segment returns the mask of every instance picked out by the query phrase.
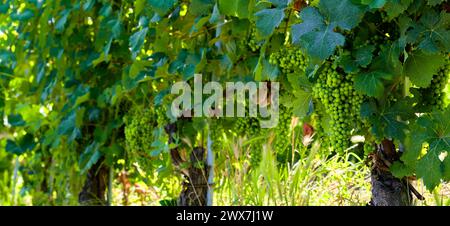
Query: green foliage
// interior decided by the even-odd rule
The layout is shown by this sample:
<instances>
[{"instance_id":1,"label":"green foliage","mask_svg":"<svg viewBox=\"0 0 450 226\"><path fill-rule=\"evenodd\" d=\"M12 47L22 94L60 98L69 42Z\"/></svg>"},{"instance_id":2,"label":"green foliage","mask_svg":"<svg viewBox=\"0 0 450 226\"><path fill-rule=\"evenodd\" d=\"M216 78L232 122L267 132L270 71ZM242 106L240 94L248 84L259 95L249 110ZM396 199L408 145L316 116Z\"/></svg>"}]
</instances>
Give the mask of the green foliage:
<instances>
[{"instance_id":1,"label":"green foliage","mask_svg":"<svg viewBox=\"0 0 450 226\"><path fill-rule=\"evenodd\" d=\"M384 94L385 88L383 82L383 80L388 80L392 79L392 75L383 72L377 71L373 71L371 72L358 74L355 78L355 90L356 90L361 93L371 97L382 97Z\"/></svg>"},{"instance_id":2,"label":"green foliage","mask_svg":"<svg viewBox=\"0 0 450 226\"><path fill-rule=\"evenodd\" d=\"M32 150L36 145L35 141L34 140L34 136L30 134L26 134L18 140L17 141L7 140L6 146L5 149L7 152L19 155Z\"/></svg>"},{"instance_id":3,"label":"green foliage","mask_svg":"<svg viewBox=\"0 0 450 226\"><path fill-rule=\"evenodd\" d=\"M430 85L433 75L437 74L439 68L443 66L446 60L440 55L426 55L422 53L416 53L414 52L409 55L408 59L405 64L405 71L408 76L413 83L414 84L420 87L427 87Z\"/></svg>"},{"instance_id":4,"label":"green foliage","mask_svg":"<svg viewBox=\"0 0 450 226\"><path fill-rule=\"evenodd\" d=\"M320 60L324 60L334 53L336 47L344 45L345 41L345 37L341 34L334 31L337 27L344 30L349 30L353 28L361 21L364 10L360 7L354 4L349 0L340 1L326 0L321 0L318 9L310 7L303 9L300 15L303 22L292 26L292 39L294 44L298 44L307 50L307 52L311 58L319 58Z\"/></svg>"},{"instance_id":5,"label":"green foliage","mask_svg":"<svg viewBox=\"0 0 450 226\"><path fill-rule=\"evenodd\" d=\"M414 119L414 115L411 109L410 109L404 107L410 105L410 101L406 100L402 100L397 102L391 103L381 106L377 106L374 102L370 101L364 103L361 107L361 116L366 119L370 123L371 127L371 133L379 139L381 139L386 136L394 138L399 140L404 141L408 127L406 123L407 120Z\"/></svg>"},{"instance_id":6,"label":"green foliage","mask_svg":"<svg viewBox=\"0 0 450 226\"><path fill-rule=\"evenodd\" d=\"M255 13L256 22L256 26L258 33L261 37L267 37L273 33L276 27L277 28L278 27L285 16L284 11L283 9L265 9Z\"/></svg>"},{"instance_id":7,"label":"green foliage","mask_svg":"<svg viewBox=\"0 0 450 226\"><path fill-rule=\"evenodd\" d=\"M220 12L221 15L230 16L235 16L239 18L246 18L248 17L249 9L249 1L247 0L219 0L218 3L218 8Z\"/></svg>"},{"instance_id":8,"label":"green foliage","mask_svg":"<svg viewBox=\"0 0 450 226\"><path fill-rule=\"evenodd\" d=\"M162 1L154 0L148 0L148 4L161 16L164 16L170 9L174 4L177 1L175 0L166 0Z\"/></svg>"},{"instance_id":9,"label":"green foliage","mask_svg":"<svg viewBox=\"0 0 450 226\"><path fill-rule=\"evenodd\" d=\"M433 190L438 185L439 185L442 179L448 180L449 176L448 174L450 165L449 166L448 156L442 154L450 151L450 131L449 129L450 123L448 115L450 114L450 107L441 112L434 112L425 114L418 118L415 123L410 135L406 143L407 147L406 152L402 155L401 159L405 165L404 167L414 168L419 177L423 178L424 182L428 189ZM424 144L427 144L426 153L422 153L422 148Z\"/></svg>"},{"instance_id":10,"label":"green foliage","mask_svg":"<svg viewBox=\"0 0 450 226\"><path fill-rule=\"evenodd\" d=\"M390 20L398 16L406 10L413 1L414 0L395 0L391 1L386 1L385 5L384 6L389 20Z\"/></svg>"},{"instance_id":11,"label":"green foliage","mask_svg":"<svg viewBox=\"0 0 450 226\"><path fill-rule=\"evenodd\" d=\"M443 110L445 103L445 86L448 84L450 72L449 65L449 61L447 58L447 63L439 69L439 72L434 75L430 85L426 88L417 89L420 94L421 98L420 105L417 107L421 110L427 111L427 109L435 109Z\"/></svg>"}]
</instances>

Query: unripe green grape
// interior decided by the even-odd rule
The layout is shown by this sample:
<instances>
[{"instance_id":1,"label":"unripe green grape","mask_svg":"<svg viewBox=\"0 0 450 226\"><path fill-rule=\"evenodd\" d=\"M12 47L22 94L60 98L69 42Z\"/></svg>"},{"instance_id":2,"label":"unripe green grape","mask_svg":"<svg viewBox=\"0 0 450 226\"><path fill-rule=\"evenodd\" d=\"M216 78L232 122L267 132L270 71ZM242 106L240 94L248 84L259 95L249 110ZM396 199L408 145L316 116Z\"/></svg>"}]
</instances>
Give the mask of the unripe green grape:
<instances>
[{"instance_id":1,"label":"unripe green grape","mask_svg":"<svg viewBox=\"0 0 450 226\"><path fill-rule=\"evenodd\" d=\"M445 91L445 87L449 82L449 76L450 72L449 68L450 62L449 58L447 56L445 65L439 69L438 73L433 76L431 83L429 87L418 89L422 94L422 102L423 106L432 110L435 109L442 110L446 107L444 105Z\"/></svg>"},{"instance_id":2,"label":"unripe green grape","mask_svg":"<svg viewBox=\"0 0 450 226\"><path fill-rule=\"evenodd\" d=\"M292 117L292 109L288 108L284 106L280 106L279 111L279 121L277 126L273 129L275 133L274 145L274 149L277 154L277 158L279 162L285 162L287 158L291 156L289 150L292 150L291 143L291 133L290 128Z\"/></svg>"},{"instance_id":3,"label":"unripe green grape","mask_svg":"<svg viewBox=\"0 0 450 226\"><path fill-rule=\"evenodd\" d=\"M166 108L162 107L158 107L156 110L157 124L158 126L162 128L168 124L169 123L169 119L166 114Z\"/></svg>"},{"instance_id":4,"label":"unripe green grape","mask_svg":"<svg viewBox=\"0 0 450 226\"><path fill-rule=\"evenodd\" d=\"M255 117L240 117L235 120L234 127L234 132L239 136L247 136L248 138L252 138L260 136L264 133L260 126L260 119ZM250 157L249 161L251 166L255 168L259 166L259 164L262 158L262 148L261 143L257 142L250 144L249 149L250 147Z\"/></svg>"},{"instance_id":5,"label":"unripe green grape","mask_svg":"<svg viewBox=\"0 0 450 226\"><path fill-rule=\"evenodd\" d=\"M144 109L138 108L130 111L125 117L125 130L124 128L125 136L125 141L126 145L131 152L147 152L151 149L151 145L153 141L153 131L157 126L157 118L156 114L153 109Z\"/></svg>"},{"instance_id":6,"label":"unripe green grape","mask_svg":"<svg viewBox=\"0 0 450 226\"><path fill-rule=\"evenodd\" d=\"M350 75L341 75L331 63L327 62L318 77L319 77L313 89L313 97L321 102L325 108L325 112L330 116L331 120L330 124L332 137L329 138L330 142L329 144L336 152L341 153L345 151L350 145L350 138L352 129L358 126L357 122L360 121L359 115L360 107L363 97L353 90L353 82Z\"/></svg>"},{"instance_id":7,"label":"unripe green grape","mask_svg":"<svg viewBox=\"0 0 450 226\"><path fill-rule=\"evenodd\" d=\"M299 71L303 71L305 70L307 65L306 63L306 59L302 52L299 48L290 46L284 46L286 47L282 48L278 51L271 54L269 58L269 63L273 64L274 65L278 65L283 73L287 74Z\"/></svg>"},{"instance_id":8,"label":"unripe green grape","mask_svg":"<svg viewBox=\"0 0 450 226\"><path fill-rule=\"evenodd\" d=\"M247 45L253 53L259 50L261 46L261 44L257 41L256 36L256 30L255 26L252 26L250 33L250 37L248 39Z\"/></svg>"}]
</instances>

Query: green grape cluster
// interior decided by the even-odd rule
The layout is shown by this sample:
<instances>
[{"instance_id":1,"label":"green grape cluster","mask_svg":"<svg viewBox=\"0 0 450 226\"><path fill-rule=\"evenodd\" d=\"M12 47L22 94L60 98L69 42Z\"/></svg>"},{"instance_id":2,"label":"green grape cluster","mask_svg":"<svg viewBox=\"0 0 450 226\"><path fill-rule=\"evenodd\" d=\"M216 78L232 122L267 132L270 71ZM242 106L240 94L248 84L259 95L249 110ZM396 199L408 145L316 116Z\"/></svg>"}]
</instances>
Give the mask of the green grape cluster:
<instances>
[{"instance_id":1,"label":"green grape cluster","mask_svg":"<svg viewBox=\"0 0 450 226\"><path fill-rule=\"evenodd\" d=\"M260 126L260 122L258 118L254 117L239 117L235 122L234 126L234 130L237 134L242 136L247 135L250 137L252 137L259 134L260 130L261 130Z\"/></svg>"},{"instance_id":2,"label":"green grape cluster","mask_svg":"<svg viewBox=\"0 0 450 226\"><path fill-rule=\"evenodd\" d=\"M125 123L125 130L124 128L125 136L125 142L128 149L133 152L146 152L150 150L153 138L153 131L155 127L157 127L156 115L154 109L144 109L138 108L132 110L126 115L124 119Z\"/></svg>"},{"instance_id":3,"label":"green grape cluster","mask_svg":"<svg viewBox=\"0 0 450 226\"><path fill-rule=\"evenodd\" d=\"M390 43L392 42L388 36L384 35L376 34L377 35L373 35L369 40L366 41L370 44L378 45L383 44Z\"/></svg>"},{"instance_id":4,"label":"green grape cluster","mask_svg":"<svg viewBox=\"0 0 450 226\"><path fill-rule=\"evenodd\" d=\"M163 128L163 127L169 123L169 119L166 114L166 108L164 107L158 107L155 111L156 115L157 123L158 126Z\"/></svg>"},{"instance_id":5,"label":"green grape cluster","mask_svg":"<svg viewBox=\"0 0 450 226\"><path fill-rule=\"evenodd\" d=\"M243 136L247 135L249 137L257 137L264 133L260 126L260 119L256 117L239 117L236 121L234 125L234 130L238 135ZM250 144L249 149L250 147L250 164L252 167L256 167L260 165L259 164L262 158L262 147L261 143L257 142Z\"/></svg>"},{"instance_id":6,"label":"green grape cluster","mask_svg":"<svg viewBox=\"0 0 450 226\"><path fill-rule=\"evenodd\" d=\"M278 51L271 54L269 58L269 63L273 64L274 65L278 65L281 69L283 73L287 74L305 70L307 66L306 58L303 53L300 49L296 47L286 46L286 48L283 48Z\"/></svg>"},{"instance_id":7,"label":"green grape cluster","mask_svg":"<svg viewBox=\"0 0 450 226\"><path fill-rule=\"evenodd\" d=\"M261 42L258 42L257 40L256 33L256 29L253 25L250 32L250 37L248 38L247 45L250 49L253 53L254 52L258 51L261 47Z\"/></svg>"},{"instance_id":8,"label":"green grape cluster","mask_svg":"<svg viewBox=\"0 0 450 226\"><path fill-rule=\"evenodd\" d=\"M444 89L449 82L450 66L449 60L447 58L447 63L439 69L438 73L433 76L430 86L426 88L419 89L422 95L422 101L424 106L430 107L433 109L443 110L445 106L444 99L446 94Z\"/></svg>"},{"instance_id":9,"label":"green grape cluster","mask_svg":"<svg viewBox=\"0 0 450 226\"><path fill-rule=\"evenodd\" d=\"M357 125L354 123L361 122L359 114L361 105L364 97L356 92L353 87L353 76L349 74L343 75L336 70L336 66L328 62L327 62L324 69L322 70L316 83L313 89L313 96L319 100L324 106L326 113L330 115L331 118L330 125L332 132L331 136L329 138L330 145L335 148L335 151L342 153L350 146L350 138L352 130Z\"/></svg>"},{"instance_id":10,"label":"green grape cluster","mask_svg":"<svg viewBox=\"0 0 450 226\"><path fill-rule=\"evenodd\" d=\"M375 53L380 51L382 46L388 46L392 45L392 37L387 33L383 34L375 34L365 41L364 45L371 45L375 47Z\"/></svg>"},{"instance_id":11,"label":"green grape cluster","mask_svg":"<svg viewBox=\"0 0 450 226\"><path fill-rule=\"evenodd\" d=\"M291 156L289 150L292 150L291 145L291 134L290 130L292 118L292 109L284 106L280 106L279 113L279 120L278 125L274 128L275 136L274 144L274 148L277 154L277 158L279 162L285 162Z\"/></svg>"}]
</instances>

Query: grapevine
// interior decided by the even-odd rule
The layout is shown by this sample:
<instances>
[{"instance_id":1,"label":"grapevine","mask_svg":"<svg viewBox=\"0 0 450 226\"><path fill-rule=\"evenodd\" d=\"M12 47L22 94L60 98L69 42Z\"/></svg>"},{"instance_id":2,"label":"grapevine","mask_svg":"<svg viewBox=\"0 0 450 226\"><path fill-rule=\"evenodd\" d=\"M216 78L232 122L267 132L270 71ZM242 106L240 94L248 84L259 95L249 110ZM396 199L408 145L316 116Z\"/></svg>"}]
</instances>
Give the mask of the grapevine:
<instances>
[{"instance_id":1,"label":"grapevine","mask_svg":"<svg viewBox=\"0 0 450 226\"><path fill-rule=\"evenodd\" d=\"M370 159L372 205L413 205L410 180L417 179L430 191L444 187L450 180L450 117L449 2L442 0L310 0L283 0L227 1L223 0L53 1L20 1L2 0L0 4L0 112L2 119L0 130L0 173L0 205L71 205L95 203L106 205L116 205L117 175L123 175L141 185L124 189L130 192L138 192L143 206L157 204L156 200L185 200L178 205L195 203L192 195L203 201L198 205L217 204L270 204L290 204L289 200L275 200L280 197L305 197L294 188L289 196L283 195L283 186L310 188L307 182L329 177L326 172L314 178L304 178L305 172L322 172L316 160L326 160L323 165L358 161L363 168ZM213 97L208 87L220 96L232 90L228 84L245 85L245 93L259 82L269 82L269 95L280 94L267 102L271 108L276 102L280 107L277 127L261 129L262 116L222 119L222 115L212 119L205 115L176 118L168 112L176 100L182 100L183 112L195 112ZM215 160L211 161L207 137L211 140ZM256 101L255 96L245 95L244 101ZM202 84L195 83L197 74L202 74ZM272 187L278 178L289 180ZM217 80L213 87L206 84ZM255 197L244 197L251 192ZM312 190L310 195L321 194Z\"/></svg>"}]
</instances>

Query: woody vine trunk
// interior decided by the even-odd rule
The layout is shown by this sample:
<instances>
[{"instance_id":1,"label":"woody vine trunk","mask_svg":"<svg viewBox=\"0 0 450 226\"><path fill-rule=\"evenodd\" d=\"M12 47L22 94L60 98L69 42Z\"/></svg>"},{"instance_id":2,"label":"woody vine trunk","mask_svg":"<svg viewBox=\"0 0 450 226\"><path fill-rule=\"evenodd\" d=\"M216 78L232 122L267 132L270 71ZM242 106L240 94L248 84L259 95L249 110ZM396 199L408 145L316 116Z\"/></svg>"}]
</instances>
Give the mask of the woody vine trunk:
<instances>
[{"instance_id":1,"label":"woody vine trunk","mask_svg":"<svg viewBox=\"0 0 450 226\"><path fill-rule=\"evenodd\" d=\"M373 163L371 171L372 198L369 205L378 206L409 206L413 204L413 193L418 199L422 200L424 199L414 188L409 182L407 178L400 179L393 176L389 169L389 168L393 162L399 160L399 152L397 152L393 141L385 139L381 143L377 145L376 151L371 156Z\"/></svg>"}]
</instances>

